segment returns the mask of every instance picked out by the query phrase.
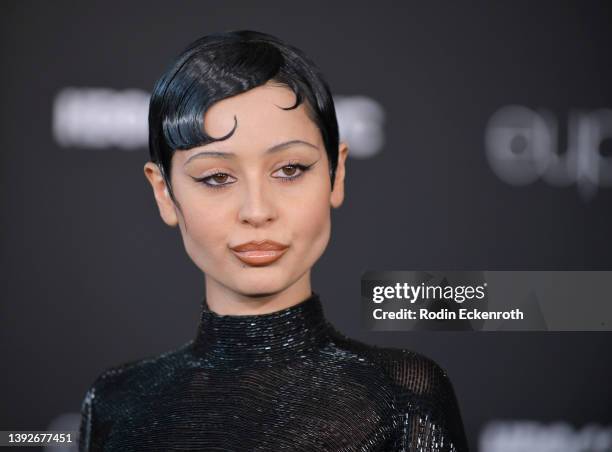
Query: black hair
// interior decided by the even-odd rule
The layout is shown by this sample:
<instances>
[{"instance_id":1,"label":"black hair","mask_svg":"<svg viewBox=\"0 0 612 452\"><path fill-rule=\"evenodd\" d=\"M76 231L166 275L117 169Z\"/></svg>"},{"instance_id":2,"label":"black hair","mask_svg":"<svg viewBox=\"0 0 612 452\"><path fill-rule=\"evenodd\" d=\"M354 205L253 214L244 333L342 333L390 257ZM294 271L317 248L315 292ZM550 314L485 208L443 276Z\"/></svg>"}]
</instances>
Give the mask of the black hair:
<instances>
[{"instance_id":1,"label":"black hair","mask_svg":"<svg viewBox=\"0 0 612 452\"><path fill-rule=\"evenodd\" d=\"M283 109L288 110L296 108L304 101L307 114L320 130L328 157L332 189L338 160L339 132L333 99L328 85L319 69L302 51L269 34L248 30L215 33L199 38L188 46L171 65L154 86L149 105L149 148L151 160L159 166L171 198L176 203L170 182L171 159L176 150L184 150L229 138L238 126L234 117L234 128L227 135L217 138L210 137L203 129L204 115L209 107L218 101L242 93L271 81L289 87L296 96L295 105Z\"/></svg>"}]
</instances>

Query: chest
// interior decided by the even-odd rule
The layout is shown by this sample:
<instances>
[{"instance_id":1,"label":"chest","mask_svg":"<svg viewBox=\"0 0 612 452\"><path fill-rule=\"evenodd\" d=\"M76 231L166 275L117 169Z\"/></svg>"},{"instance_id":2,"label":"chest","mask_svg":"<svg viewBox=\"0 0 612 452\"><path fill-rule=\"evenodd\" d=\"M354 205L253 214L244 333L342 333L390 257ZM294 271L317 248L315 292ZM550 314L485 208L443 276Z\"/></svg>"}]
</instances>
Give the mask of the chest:
<instances>
[{"instance_id":1,"label":"chest","mask_svg":"<svg viewBox=\"0 0 612 452\"><path fill-rule=\"evenodd\" d=\"M184 372L167 385L131 401L116 421L109 437L109 443L121 443L122 450L126 450L127 439L133 450L145 449L147 444L155 450L235 450L264 451L277 450L310 451L316 450L359 451L387 450L395 440L401 422L398 418L393 390L383 376L374 369L355 363L337 363L331 361L314 363L302 362L297 365L218 370L194 369Z\"/></svg>"}]
</instances>

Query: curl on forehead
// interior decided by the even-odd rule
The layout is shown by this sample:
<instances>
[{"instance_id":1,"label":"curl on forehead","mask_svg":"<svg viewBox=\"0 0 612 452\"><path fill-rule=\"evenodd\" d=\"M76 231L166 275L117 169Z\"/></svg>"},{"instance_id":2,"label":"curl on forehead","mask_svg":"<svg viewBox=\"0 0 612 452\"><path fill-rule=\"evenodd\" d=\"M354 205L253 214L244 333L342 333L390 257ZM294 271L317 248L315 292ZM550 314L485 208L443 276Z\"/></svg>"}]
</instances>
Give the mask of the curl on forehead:
<instances>
[{"instance_id":1,"label":"curl on forehead","mask_svg":"<svg viewBox=\"0 0 612 452\"><path fill-rule=\"evenodd\" d=\"M149 112L149 147L152 161L161 165L167 184L173 152L183 150L226 139L234 133L235 127L224 136L214 137L207 135L204 126L204 118L208 109L217 102L247 91L271 81L289 88L295 93L295 103L283 109L291 110L303 104L308 115L319 129L329 158L332 180L336 168L339 137L334 105L329 87L317 67L298 49L284 43L275 37L259 32L245 30L212 34L199 39L189 45L156 84L151 97Z\"/></svg>"},{"instance_id":2,"label":"curl on forehead","mask_svg":"<svg viewBox=\"0 0 612 452\"><path fill-rule=\"evenodd\" d=\"M246 92L220 101L210 106L204 117L204 130L207 135L218 138L227 136L227 146L233 146L237 143L246 143L248 147L263 147L271 145L283 139L295 139L308 137L309 140L320 140L321 135L307 107L307 102L303 102L294 108L296 97L292 90L283 85L269 82ZM223 144L218 144L212 147L221 146Z\"/></svg>"}]
</instances>

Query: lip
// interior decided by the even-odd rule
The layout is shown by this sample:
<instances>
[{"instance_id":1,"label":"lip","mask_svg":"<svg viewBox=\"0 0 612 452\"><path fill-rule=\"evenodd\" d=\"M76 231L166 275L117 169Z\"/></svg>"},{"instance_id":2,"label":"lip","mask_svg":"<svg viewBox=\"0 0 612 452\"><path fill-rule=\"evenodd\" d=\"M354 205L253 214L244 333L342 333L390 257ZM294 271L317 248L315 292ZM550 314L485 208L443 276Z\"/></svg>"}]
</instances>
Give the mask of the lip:
<instances>
[{"instance_id":1,"label":"lip","mask_svg":"<svg viewBox=\"0 0 612 452\"><path fill-rule=\"evenodd\" d=\"M262 266L270 264L278 260L286 252L289 247L286 245L270 240L266 240L262 241L253 241L241 244L230 248L237 258L248 265L255 266Z\"/></svg>"}]
</instances>

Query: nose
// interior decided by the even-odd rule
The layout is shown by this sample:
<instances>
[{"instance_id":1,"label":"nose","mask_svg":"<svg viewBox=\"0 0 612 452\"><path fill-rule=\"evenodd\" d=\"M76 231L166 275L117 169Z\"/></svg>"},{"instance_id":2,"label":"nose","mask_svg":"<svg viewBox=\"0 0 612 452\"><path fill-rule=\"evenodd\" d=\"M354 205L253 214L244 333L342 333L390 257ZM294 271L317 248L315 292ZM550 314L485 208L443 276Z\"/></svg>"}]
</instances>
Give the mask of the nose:
<instances>
[{"instance_id":1,"label":"nose","mask_svg":"<svg viewBox=\"0 0 612 452\"><path fill-rule=\"evenodd\" d=\"M268 183L253 181L246 185L242 203L239 212L239 221L244 224L249 224L255 227L260 227L275 219L277 215L272 193Z\"/></svg>"}]
</instances>

